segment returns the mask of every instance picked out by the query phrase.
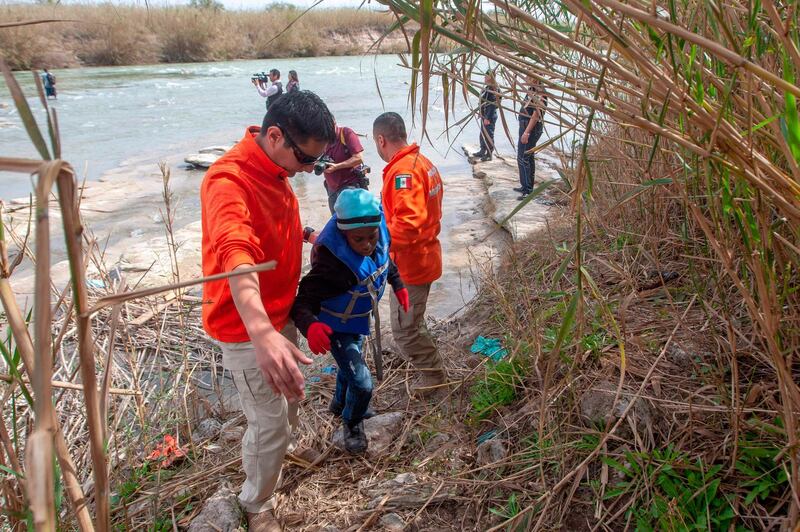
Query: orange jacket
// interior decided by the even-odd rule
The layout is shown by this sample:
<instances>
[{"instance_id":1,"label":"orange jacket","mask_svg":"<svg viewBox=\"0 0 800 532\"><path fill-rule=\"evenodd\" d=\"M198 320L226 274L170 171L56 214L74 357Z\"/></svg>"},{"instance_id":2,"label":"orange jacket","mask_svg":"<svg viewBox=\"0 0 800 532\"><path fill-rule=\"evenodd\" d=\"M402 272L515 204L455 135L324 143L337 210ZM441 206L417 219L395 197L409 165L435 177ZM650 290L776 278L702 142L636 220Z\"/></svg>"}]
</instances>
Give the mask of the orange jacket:
<instances>
[{"instance_id":1,"label":"orange jacket","mask_svg":"<svg viewBox=\"0 0 800 532\"><path fill-rule=\"evenodd\" d=\"M436 167L420 153L418 145L412 144L398 151L383 170L382 202L391 238L390 254L397 266L401 277L406 284L425 284L433 282L441 276L442 270L441 246L438 237L441 227L443 187L440 175Z\"/></svg>"},{"instance_id":2,"label":"orange jacket","mask_svg":"<svg viewBox=\"0 0 800 532\"><path fill-rule=\"evenodd\" d=\"M277 260L277 269L258 273L261 298L270 320L276 329L280 330L287 324L299 281L302 256L302 230L297 199L288 181L286 171L271 161L254 140L260 128L250 127L242 140L211 166L205 176L200 190L202 223L202 259L204 276L227 272L242 264L256 264L272 260ZM228 280L204 283L203 326L211 337L224 342L245 342L250 338L234 304Z\"/></svg>"}]
</instances>

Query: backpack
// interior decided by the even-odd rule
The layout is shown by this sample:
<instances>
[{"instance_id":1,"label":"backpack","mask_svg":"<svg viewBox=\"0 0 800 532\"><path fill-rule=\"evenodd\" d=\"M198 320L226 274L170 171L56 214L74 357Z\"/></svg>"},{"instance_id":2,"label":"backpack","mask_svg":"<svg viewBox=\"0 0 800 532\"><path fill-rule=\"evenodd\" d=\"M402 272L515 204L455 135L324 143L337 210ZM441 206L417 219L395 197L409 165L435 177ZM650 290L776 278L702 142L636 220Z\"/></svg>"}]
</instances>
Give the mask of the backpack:
<instances>
[{"instance_id":1,"label":"backpack","mask_svg":"<svg viewBox=\"0 0 800 532\"><path fill-rule=\"evenodd\" d=\"M47 76L49 84L52 86L56 84L56 80L55 76L51 73L48 73Z\"/></svg>"}]
</instances>

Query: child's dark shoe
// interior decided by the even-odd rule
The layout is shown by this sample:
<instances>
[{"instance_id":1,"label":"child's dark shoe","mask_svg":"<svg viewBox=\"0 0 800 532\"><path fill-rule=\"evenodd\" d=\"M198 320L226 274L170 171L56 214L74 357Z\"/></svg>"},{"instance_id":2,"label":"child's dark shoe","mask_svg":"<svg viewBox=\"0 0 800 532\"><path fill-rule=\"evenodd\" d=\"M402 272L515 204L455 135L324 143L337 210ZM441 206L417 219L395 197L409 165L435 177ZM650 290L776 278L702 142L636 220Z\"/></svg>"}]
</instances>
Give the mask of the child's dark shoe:
<instances>
[{"instance_id":1,"label":"child's dark shoe","mask_svg":"<svg viewBox=\"0 0 800 532\"><path fill-rule=\"evenodd\" d=\"M351 454L362 454L367 450L368 442L366 434L363 425L363 421L351 425L347 423L343 424L345 450Z\"/></svg>"},{"instance_id":2,"label":"child's dark shoe","mask_svg":"<svg viewBox=\"0 0 800 532\"><path fill-rule=\"evenodd\" d=\"M341 417L344 407L344 405L334 400L332 400L329 406L329 411L336 417ZM364 414L362 419L368 419L373 417L378 414L370 407L368 407Z\"/></svg>"}]
</instances>

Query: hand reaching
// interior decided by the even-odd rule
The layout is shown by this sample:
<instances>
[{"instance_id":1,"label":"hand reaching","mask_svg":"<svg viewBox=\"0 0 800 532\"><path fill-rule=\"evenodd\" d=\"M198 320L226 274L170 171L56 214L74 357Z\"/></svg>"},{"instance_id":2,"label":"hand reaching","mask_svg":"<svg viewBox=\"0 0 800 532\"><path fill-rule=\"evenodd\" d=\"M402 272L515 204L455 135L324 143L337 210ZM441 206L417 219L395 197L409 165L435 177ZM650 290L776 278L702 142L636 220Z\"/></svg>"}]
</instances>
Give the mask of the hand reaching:
<instances>
[{"instance_id":1,"label":"hand reaching","mask_svg":"<svg viewBox=\"0 0 800 532\"><path fill-rule=\"evenodd\" d=\"M278 332L274 330L261 337L253 340L258 364L263 373L268 384L274 393L284 395L288 401L295 401L305 398L304 378L298 367L298 363L311 364L312 360L307 357L290 341Z\"/></svg>"}]
</instances>

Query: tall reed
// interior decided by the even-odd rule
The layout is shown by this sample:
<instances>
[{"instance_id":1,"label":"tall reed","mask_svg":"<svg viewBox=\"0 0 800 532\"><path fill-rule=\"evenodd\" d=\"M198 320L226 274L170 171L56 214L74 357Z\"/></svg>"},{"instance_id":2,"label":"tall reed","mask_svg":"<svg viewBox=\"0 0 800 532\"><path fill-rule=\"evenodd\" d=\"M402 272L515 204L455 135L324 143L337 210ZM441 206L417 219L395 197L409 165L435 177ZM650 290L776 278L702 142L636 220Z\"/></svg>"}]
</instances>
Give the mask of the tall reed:
<instances>
[{"instance_id":1,"label":"tall reed","mask_svg":"<svg viewBox=\"0 0 800 532\"><path fill-rule=\"evenodd\" d=\"M442 84L444 99L478 94L477 70L498 67L504 120L512 120L524 94L526 75L540 80L552 95L548 121L574 133L575 142L564 149L575 225L575 247L553 275L553 287L568 271L575 271L560 332L588 326L590 305L605 306L584 263L593 253L581 246L590 231L634 223L639 233L658 235L665 241L677 233L685 238L685 262L690 270L712 259L719 267L697 287L701 308L722 322L729 335L717 338L732 368L746 362L771 375L781 405L780 420L785 444L777 465L786 469L793 495L784 498L786 523L797 523L800 510L800 458L798 454L800 407L798 368L800 348L800 302L796 288L800 282L800 122L797 105L800 66L798 10L790 4L774 2L727 2L658 0L650 3L614 0L565 0L555 3L542 0L436 1L380 0L405 21L413 21L421 27L414 34L411 63L412 98L420 101L423 125L432 84ZM754 383L738 375L732 385L731 426L739 426L740 406ZM626 337L617 333L619 364L624 378ZM428 53L443 41L460 47L446 56ZM545 509L555 494L570 483L559 482L547 493ZM675 201L675 209L662 210L665 195ZM736 461L736 438L732 439L729 465ZM606 150L614 150L615 164L604 163ZM531 505L509 522L522 519L537 506ZM619 315L608 311L606 320L610 329ZM563 343L556 341L548 360L558 355ZM609 172L623 169L626 178Z\"/></svg>"}]
</instances>

